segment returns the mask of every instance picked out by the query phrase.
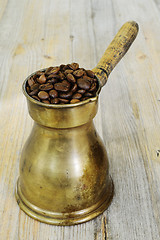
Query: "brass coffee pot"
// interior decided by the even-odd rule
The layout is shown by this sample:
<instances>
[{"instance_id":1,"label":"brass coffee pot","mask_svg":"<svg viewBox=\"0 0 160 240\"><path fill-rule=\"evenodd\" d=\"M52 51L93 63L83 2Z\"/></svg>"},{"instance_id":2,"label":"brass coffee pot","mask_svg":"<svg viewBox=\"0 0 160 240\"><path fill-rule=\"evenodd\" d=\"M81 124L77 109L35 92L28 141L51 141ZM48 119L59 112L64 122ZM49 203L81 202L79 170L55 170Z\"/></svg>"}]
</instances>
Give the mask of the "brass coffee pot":
<instances>
[{"instance_id":1,"label":"brass coffee pot","mask_svg":"<svg viewBox=\"0 0 160 240\"><path fill-rule=\"evenodd\" d=\"M34 73L29 76L23 83L23 92L27 99L29 113L35 122L31 133L23 149L20 162L20 175L17 182L16 195L17 202L22 210L34 219L50 224L61 225L71 225L85 222L95 217L108 208L113 196L113 183L109 173L109 165L106 150L93 124L93 119L97 113L99 92L107 81L109 75L115 66L127 51L134 40L138 32L138 24L133 21L124 24L119 31L105 52L104 55L98 64L93 70L98 78L99 86L96 96L78 103L58 105L41 103L35 100L28 95L26 91L26 82Z\"/></svg>"}]
</instances>

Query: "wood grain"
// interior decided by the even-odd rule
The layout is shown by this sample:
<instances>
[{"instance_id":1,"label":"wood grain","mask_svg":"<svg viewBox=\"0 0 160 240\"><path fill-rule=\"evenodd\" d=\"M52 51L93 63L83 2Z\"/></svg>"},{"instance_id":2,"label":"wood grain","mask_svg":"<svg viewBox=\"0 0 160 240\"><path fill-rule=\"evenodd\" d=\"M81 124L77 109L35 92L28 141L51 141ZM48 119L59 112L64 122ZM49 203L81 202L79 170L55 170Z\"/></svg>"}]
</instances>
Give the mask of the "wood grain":
<instances>
[{"instance_id":1,"label":"wood grain","mask_svg":"<svg viewBox=\"0 0 160 240\"><path fill-rule=\"evenodd\" d=\"M0 127L1 131L0 148L0 239L19 240L107 240L160 240L160 156L158 157L156 151L160 149L160 100L160 78L160 14L159 1L149 0L120 0L100 0L80 1L66 0L38 0L33 1L29 0L2 0L0 4L0 61L1 65L0 72ZM95 120L96 127L106 146L110 163L110 170L115 186L115 196L109 209L100 216L89 222L75 226L67 227L52 226L35 221L20 211L15 199L14 194L18 174L19 160L23 145L29 134L32 126L32 121L29 117L25 99L22 94L21 87L24 78L34 71L40 68L75 61L79 62L80 66L90 69L95 67L107 47L122 24L130 20L135 20L140 25L140 32L132 47L110 76L107 85L102 89L100 97L99 110Z\"/></svg>"}]
</instances>

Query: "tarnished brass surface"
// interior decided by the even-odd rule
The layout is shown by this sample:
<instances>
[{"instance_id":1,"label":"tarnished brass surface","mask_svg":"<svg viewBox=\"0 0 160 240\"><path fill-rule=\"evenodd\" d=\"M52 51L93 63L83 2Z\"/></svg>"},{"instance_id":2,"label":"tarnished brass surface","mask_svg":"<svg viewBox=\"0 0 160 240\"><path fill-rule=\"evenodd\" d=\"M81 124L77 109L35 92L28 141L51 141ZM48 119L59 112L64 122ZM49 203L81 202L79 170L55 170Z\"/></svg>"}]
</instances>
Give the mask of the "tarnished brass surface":
<instances>
[{"instance_id":1,"label":"tarnished brass surface","mask_svg":"<svg viewBox=\"0 0 160 240\"><path fill-rule=\"evenodd\" d=\"M130 46L138 32L138 26L133 22L128 22L120 30L104 55L98 66L94 70L98 77L99 87L96 97L88 99L85 101L74 104L55 105L42 103L35 100L28 95L25 89L27 78L23 85L23 91L27 99L28 107L30 115L35 122L31 133L23 149L20 162L20 176L17 183L16 196L20 208L33 218L46 223L60 225L69 225L81 223L89 220L95 217L104 211L109 205L113 196L113 184L109 174L109 167L107 155L105 148L100 138L97 133L93 123L93 119L96 114L98 105L98 96L101 88L107 80L108 75ZM117 45L118 49L114 50ZM105 57L110 54L109 58Z\"/></svg>"}]
</instances>

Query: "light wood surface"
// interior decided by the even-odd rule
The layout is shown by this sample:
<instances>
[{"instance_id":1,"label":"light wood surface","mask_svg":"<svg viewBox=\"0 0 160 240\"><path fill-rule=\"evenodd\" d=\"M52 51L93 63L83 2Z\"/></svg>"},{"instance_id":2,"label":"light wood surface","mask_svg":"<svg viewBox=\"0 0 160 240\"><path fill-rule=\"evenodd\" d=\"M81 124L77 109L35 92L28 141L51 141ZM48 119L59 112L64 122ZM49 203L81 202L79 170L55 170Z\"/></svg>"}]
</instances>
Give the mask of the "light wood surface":
<instances>
[{"instance_id":1,"label":"light wood surface","mask_svg":"<svg viewBox=\"0 0 160 240\"><path fill-rule=\"evenodd\" d=\"M120 240L160 240L160 156L156 153L160 148L160 94L160 0L154 0L106 0L69 0L0 0L0 128L1 132L0 143L0 240L8 240ZM26 102L21 90L21 86L24 78L34 71L38 69L62 63L78 62L80 66L90 69L95 67L107 47L122 24L130 20L134 20L138 22L140 29L138 36L123 60L118 64L110 76L108 82L101 92L98 113L95 119L95 125L106 146L110 163L110 172L115 185L115 195L112 203L108 210L94 220L77 226L65 227L52 226L35 221L20 211L15 199L14 194L18 173L19 161L23 145L29 134L33 123L28 114Z\"/></svg>"}]
</instances>

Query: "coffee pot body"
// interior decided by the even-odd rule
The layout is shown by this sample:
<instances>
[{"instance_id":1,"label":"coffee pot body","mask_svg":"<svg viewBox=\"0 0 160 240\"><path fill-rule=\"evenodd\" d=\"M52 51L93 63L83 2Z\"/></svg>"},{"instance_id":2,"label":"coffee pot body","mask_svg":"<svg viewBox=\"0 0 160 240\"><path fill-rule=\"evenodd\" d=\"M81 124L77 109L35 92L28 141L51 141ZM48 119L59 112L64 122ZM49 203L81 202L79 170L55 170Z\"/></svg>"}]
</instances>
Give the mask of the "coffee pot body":
<instances>
[{"instance_id":1,"label":"coffee pot body","mask_svg":"<svg viewBox=\"0 0 160 240\"><path fill-rule=\"evenodd\" d=\"M21 207L27 214L36 219L46 223L62 225L68 225L80 223L89 220L98 215L108 207L113 195L113 186L111 178L109 176L109 165L106 150L93 124L93 118L97 112L98 96L96 100L78 106L66 108L54 108L41 105L37 105L36 101L28 100L28 106L30 114L35 122L31 133L23 149L20 164L20 175L17 186L17 198ZM59 118L64 120L59 122Z\"/></svg>"}]
</instances>

